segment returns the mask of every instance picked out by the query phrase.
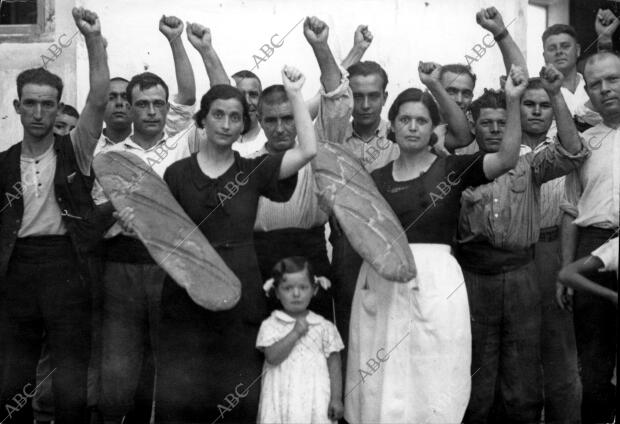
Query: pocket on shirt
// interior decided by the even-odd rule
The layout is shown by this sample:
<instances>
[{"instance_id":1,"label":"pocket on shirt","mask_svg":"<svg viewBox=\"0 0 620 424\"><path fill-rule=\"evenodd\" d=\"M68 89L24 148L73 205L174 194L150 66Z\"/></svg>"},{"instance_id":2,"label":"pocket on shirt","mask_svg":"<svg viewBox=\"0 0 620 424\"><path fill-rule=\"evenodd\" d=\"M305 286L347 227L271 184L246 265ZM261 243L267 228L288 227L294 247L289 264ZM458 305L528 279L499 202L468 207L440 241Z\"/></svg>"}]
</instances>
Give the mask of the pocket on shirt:
<instances>
[{"instance_id":1,"label":"pocket on shirt","mask_svg":"<svg viewBox=\"0 0 620 424\"><path fill-rule=\"evenodd\" d=\"M528 182L528 178L527 173L523 171L524 172L516 172L512 179L511 191L518 193L523 192L526 190Z\"/></svg>"}]
</instances>

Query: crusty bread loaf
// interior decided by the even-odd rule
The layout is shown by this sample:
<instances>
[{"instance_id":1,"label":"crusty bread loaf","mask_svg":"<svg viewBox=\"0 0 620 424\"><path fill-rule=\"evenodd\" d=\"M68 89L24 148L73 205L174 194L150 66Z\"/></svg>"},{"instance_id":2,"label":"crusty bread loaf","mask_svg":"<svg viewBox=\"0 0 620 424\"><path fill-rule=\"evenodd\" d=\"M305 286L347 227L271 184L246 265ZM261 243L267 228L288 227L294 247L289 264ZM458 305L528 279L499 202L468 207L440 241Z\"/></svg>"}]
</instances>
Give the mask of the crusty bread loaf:
<instances>
[{"instance_id":1,"label":"crusty bread loaf","mask_svg":"<svg viewBox=\"0 0 620 424\"><path fill-rule=\"evenodd\" d=\"M389 205L379 192L372 178L358 160L345 148L338 144L326 142L319 142L317 155L312 162L320 201L322 208L334 214L353 248L383 277L392 281L407 282L416 276L416 268L406 235L398 219Z\"/></svg>"},{"instance_id":2,"label":"crusty bread loaf","mask_svg":"<svg viewBox=\"0 0 620 424\"><path fill-rule=\"evenodd\" d=\"M213 311L230 309L239 301L241 293L241 283L210 244L194 222L189 218L173 196L165 182L143 161L133 153L113 151L97 155L92 163L98 180L117 211L127 206L132 207L135 212L134 231L158 264L181 286L186 289L189 295L196 304Z\"/></svg>"}]
</instances>

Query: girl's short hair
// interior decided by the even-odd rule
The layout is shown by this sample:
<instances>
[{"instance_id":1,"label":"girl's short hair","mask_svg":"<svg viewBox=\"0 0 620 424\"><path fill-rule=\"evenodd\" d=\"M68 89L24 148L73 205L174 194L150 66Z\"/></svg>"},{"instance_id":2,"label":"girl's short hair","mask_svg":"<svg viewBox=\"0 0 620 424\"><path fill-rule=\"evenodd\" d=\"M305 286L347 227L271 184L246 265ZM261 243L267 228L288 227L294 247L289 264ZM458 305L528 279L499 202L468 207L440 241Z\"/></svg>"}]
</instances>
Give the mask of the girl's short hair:
<instances>
[{"instance_id":1,"label":"girl's short hair","mask_svg":"<svg viewBox=\"0 0 620 424\"><path fill-rule=\"evenodd\" d=\"M276 263L272 270L271 274L274 281L274 288L278 286L283 279L285 274L298 272L306 270L308 278L312 285L315 285L314 272L310 263L305 257L299 256L291 256L283 259Z\"/></svg>"},{"instance_id":2,"label":"girl's short hair","mask_svg":"<svg viewBox=\"0 0 620 424\"><path fill-rule=\"evenodd\" d=\"M239 101L242 106L243 112L242 111L244 127L241 134L245 134L249 131L251 123L249 113L249 108L244 95L236 88L230 85L224 84L212 86L202 98L200 104L200 108L194 116L194 120L199 128L203 128L202 121L207 115L211 107L215 100L222 100L235 99Z\"/></svg>"},{"instance_id":3,"label":"girl's short hair","mask_svg":"<svg viewBox=\"0 0 620 424\"><path fill-rule=\"evenodd\" d=\"M427 108L433 127L437 126L440 122L440 116L438 106L430 93L416 88L408 88L398 95L390 107L388 114L388 119L393 126L401 106L406 103L411 102L418 102L423 104ZM396 142L395 133L390 129L386 137L393 142ZM436 144L437 136L433 133L431 135L430 145Z\"/></svg>"}]
</instances>

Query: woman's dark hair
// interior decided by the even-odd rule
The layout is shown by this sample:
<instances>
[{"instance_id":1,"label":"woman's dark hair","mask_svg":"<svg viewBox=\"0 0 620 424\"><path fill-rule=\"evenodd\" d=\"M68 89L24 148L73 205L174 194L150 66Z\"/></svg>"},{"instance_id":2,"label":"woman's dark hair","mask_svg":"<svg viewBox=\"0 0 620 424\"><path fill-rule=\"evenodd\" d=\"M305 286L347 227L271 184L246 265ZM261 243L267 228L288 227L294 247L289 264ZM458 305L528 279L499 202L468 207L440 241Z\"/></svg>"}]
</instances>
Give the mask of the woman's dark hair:
<instances>
[{"instance_id":1,"label":"woman's dark hair","mask_svg":"<svg viewBox=\"0 0 620 424\"><path fill-rule=\"evenodd\" d=\"M314 272L310 263L305 257L299 256L291 256L283 259L276 263L272 270L271 274L274 281L274 288L278 286L282 281L285 274L303 271L307 271L309 280L314 286Z\"/></svg>"},{"instance_id":2,"label":"woman's dark hair","mask_svg":"<svg viewBox=\"0 0 620 424\"><path fill-rule=\"evenodd\" d=\"M243 121L244 125L241 134L245 134L250 128L251 123L249 113L249 108L244 96L241 91L231 85L223 84L212 86L202 98L200 104L200 108L194 116L194 120L199 128L203 128L202 122L208 113L212 105L215 100L222 100L235 99L239 101L242 106L243 112Z\"/></svg>"},{"instance_id":3,"label":"woman's dark hair","mask_svg":"<svg viewBox=\"0 0 620 424\"><path fill-rule=\"evenodd\" d=\"M401 106L406 103L411 102L418 102L423 104L427 109L429 113L433 127L437 126L440 122L440 116L438 107L434 99L430 93L416 88L408 88L398 95L390 107L388 114L388 119L394 127L394 122ZM396 142L395 133L390 129L386 137L393 142ZM434 131L431 135L429 144L432 145L437 142L437 137Z\"/></svg>"}]
</instances>

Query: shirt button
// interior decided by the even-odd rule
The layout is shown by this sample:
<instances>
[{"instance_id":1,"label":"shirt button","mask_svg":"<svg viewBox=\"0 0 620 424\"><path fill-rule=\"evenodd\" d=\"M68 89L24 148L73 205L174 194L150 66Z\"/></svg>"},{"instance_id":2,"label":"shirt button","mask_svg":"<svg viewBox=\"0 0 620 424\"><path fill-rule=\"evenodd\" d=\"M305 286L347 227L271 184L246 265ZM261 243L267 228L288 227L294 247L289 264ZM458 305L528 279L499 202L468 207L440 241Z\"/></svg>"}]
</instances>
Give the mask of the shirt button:
<instances>
[{"instance_id":1,"label":"shirt button","mask_svg":"<svg viewBox=\"0 0 620 424\"><path fill-rule=\"evenodd\" d=\"M495 218L498 218L498 214L496 212L494 215Z\"/></svg>"},{"instance_id":2,"label":"shirt button","mask_svg":"<svg viewBox=\"0 0 620 424\"><path fill-rule=\"evenodd\" d=\"M494 202L497 203L498 201L498 199L496 198L494 198Z\"/></svg>"}]
</instances>

